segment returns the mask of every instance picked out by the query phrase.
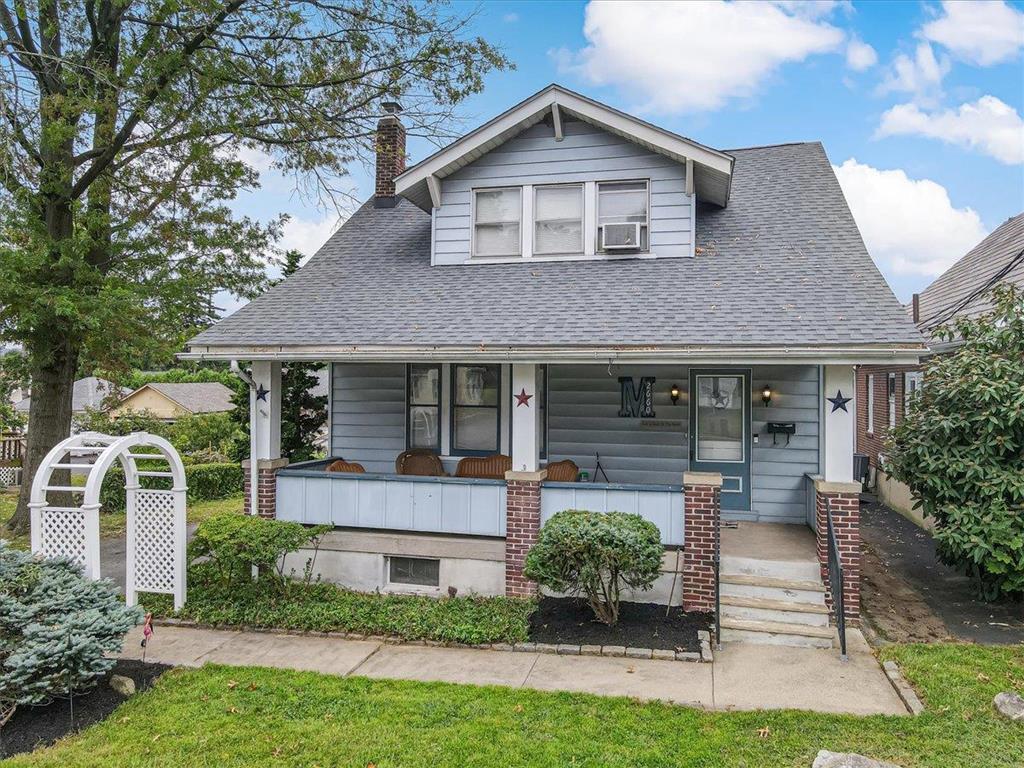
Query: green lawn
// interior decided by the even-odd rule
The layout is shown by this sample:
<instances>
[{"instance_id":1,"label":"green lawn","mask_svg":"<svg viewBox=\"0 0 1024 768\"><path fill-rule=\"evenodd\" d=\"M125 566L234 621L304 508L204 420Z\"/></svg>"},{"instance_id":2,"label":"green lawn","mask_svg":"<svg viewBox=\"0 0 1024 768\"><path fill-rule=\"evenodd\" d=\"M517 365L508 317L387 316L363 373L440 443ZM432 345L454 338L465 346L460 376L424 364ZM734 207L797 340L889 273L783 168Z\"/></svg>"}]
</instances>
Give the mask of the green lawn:
<instances>
[{"instance_id":1,"label":"green lawn","mask_svg":"<svg viewBox=\"0 0 1024 768\"><path fill-rule=\"evenodd\" d=\"M525 690L344 678L266 669L213 667L165 674L155 689L128 702L103 723L48 750L11 760L10 766L349 766L385 768L395 766L595 766L688 766L760 768L808 767L819 748L860 751L910 767L965 768L1020 766L1024 747L1024 728L999 719L990 705L992 696L1001 689L1024 686L1024 649L955 645L889 647L882 655L898 659L925 699L928 711L918 718L830 716L798 712L708 713L685 708L576 694L551 694Z\"/></svg>"}]
</instances>

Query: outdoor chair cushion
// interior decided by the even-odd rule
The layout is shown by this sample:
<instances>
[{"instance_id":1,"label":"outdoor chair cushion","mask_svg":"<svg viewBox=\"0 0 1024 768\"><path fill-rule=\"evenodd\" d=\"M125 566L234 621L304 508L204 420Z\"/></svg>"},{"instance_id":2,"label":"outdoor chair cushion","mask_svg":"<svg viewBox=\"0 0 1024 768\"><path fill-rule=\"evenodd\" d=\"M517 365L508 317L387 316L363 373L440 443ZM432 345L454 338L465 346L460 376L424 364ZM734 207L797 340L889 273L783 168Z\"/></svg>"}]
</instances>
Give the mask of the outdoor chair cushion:
<instances>
[{"instance_id":1,"label":"outdoor chair cushion","mask_svg":"<svg viewBox=\"0 0 1024 768\"><path fill-rule=\"evenodd\" d=\"M326 469L327 472L352 473L366 473L364 468L360 463L346 461L342 459L339 459L332 462Z\"/></svg>"},{"instance_id":2,"label":"outdoor chair cushion","mask_svg":"<svg viewBox=\"0 0 1024 768\"><path fill-rule=\"evenodd\" d=\"M579 467L571 460L567 459L547 464L547 480L559 482L575 482L579 475Z\"/></svg>"},{"instance_id":3,"label":"outdoor chair cushion","mask_svg":"<svg viewBox=\"0 0 1024 768\"><path fill-rule=\"evenodd\" d=\"M396 473L400 475L435 476L447 476L440 458L434 451L427 449L411 449L400 453L395 462Z\"/></svg>"},{"instance_id":4,"label":"outdoor chair cushion","mask_svg":"<svg viewBox=\"0 0 1024 768\"><path fill-rule=\"evenodd\" d=\"M496 454L485 457L467 457L460 460L456 470L456 477L490 479L505 479L505 473L511 470L512 464L511 457L500 454Z\"/></svg>"}]
</instances>

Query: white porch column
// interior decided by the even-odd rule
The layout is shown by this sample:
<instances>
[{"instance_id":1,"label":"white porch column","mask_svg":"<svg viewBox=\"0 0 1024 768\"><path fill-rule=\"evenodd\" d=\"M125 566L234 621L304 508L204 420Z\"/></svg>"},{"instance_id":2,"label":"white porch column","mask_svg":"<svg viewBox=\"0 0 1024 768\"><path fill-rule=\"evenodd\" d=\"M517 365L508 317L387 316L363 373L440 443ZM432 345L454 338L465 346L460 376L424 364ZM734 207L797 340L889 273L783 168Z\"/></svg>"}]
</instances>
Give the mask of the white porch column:
<instances>
[{"instance_id":1,"label":"white porch column","mask_svg":"<svg viewBox=\"0 0 1024 768\"><path fill-rule=\"evenodd\" d=\"M250 390L250 425L252 438L253 459L275 459L280 457L281 401L281 362L254 361L252 365L252 376L256 386L256 391Z\"/></svg>"},{"instance_id":2,"label":"white porch column","mask_svg":"<svg viewBox=\"0 0 1024 768\"><path fill-rule=\"evenodd\" d=\"M822 462L822 474L825 481L849 483L853 481L853 456L855 448L856 416L855 370L852 365L825 365L823 375L823 398L832 398L824 400L824 454Z\"/></svg>"},{"instance_id":3,"label":"white porch column","mask_svg":"<svg viewBox=\"0 0 1024 768\"><path fill-rule=\"evenodd\" d=\"M540 423L537 387L537 366L533 364L521 364L517 363L512 365L511 387L512 395L512 443L511 447L512 467L513 472L537 472L539 465L539 451Z\"/></svg>"}]
</instances>

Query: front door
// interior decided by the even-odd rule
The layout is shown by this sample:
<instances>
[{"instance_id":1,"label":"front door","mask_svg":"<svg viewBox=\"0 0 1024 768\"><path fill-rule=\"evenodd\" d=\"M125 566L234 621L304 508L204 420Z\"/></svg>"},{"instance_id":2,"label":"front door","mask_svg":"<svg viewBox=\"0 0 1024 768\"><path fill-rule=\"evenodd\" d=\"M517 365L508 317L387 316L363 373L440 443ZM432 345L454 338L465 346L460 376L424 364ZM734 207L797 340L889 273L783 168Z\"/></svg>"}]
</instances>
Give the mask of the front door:
<instances>
[{"instance_id":1,"label":"front door","mask_svg":"<svg viewBox=\"0 0 1024 768\"><path fill-rule=\"evenodd\" d=\"M720 473L723 477L721 509L749 511L750 505L750 375L748 370L726 369L692 369L690 375L690 470L695 471Z\"/></svg>"}]
</instances>

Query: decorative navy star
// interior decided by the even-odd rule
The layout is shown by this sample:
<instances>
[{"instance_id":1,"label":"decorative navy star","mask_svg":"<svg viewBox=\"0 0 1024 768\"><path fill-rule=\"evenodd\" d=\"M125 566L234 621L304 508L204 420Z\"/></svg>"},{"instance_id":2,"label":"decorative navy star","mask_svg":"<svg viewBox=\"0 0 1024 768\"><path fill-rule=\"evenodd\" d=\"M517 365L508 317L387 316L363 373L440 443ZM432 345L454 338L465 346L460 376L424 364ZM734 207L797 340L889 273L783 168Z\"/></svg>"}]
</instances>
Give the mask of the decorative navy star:
<instances>
[{"instance_id":1,"label":"decorative navy star","mask_svg":"<svg viewBox=\"0 0 1024 768\"><path fill-rule=\"evenodd\" d=\"M525 406L529 407L529 400L534 396L526 393L525 388L523 388L519 394L515 394L514 396L517 401L517 407L525 405Z\"/></svg>"},{"instance_id":2,"label":"decorative navy star","mask_svg":"<svg viewBox=\"0 0 1024 768\"><path fill-rule=\"evenodd\" d=\"M261 400L265 402L267 401L267 396L270 392L261 383L258 388L256 392L256 399Z\"/></svg>"},{"instance_id":3,"label":"decorative navy star","mask_svg":"<svg viewBox=\"0 0 1024 768\"><path fill-rule=\"evenodd\" d=\"M835 412L840 409L847 413L848 411L846 405L852 398L844 398L842 394L841 390L837 390L837 394L836 397L830 398L825 398L833 405L832 412Z\"/></svg>"}]
</instances>

